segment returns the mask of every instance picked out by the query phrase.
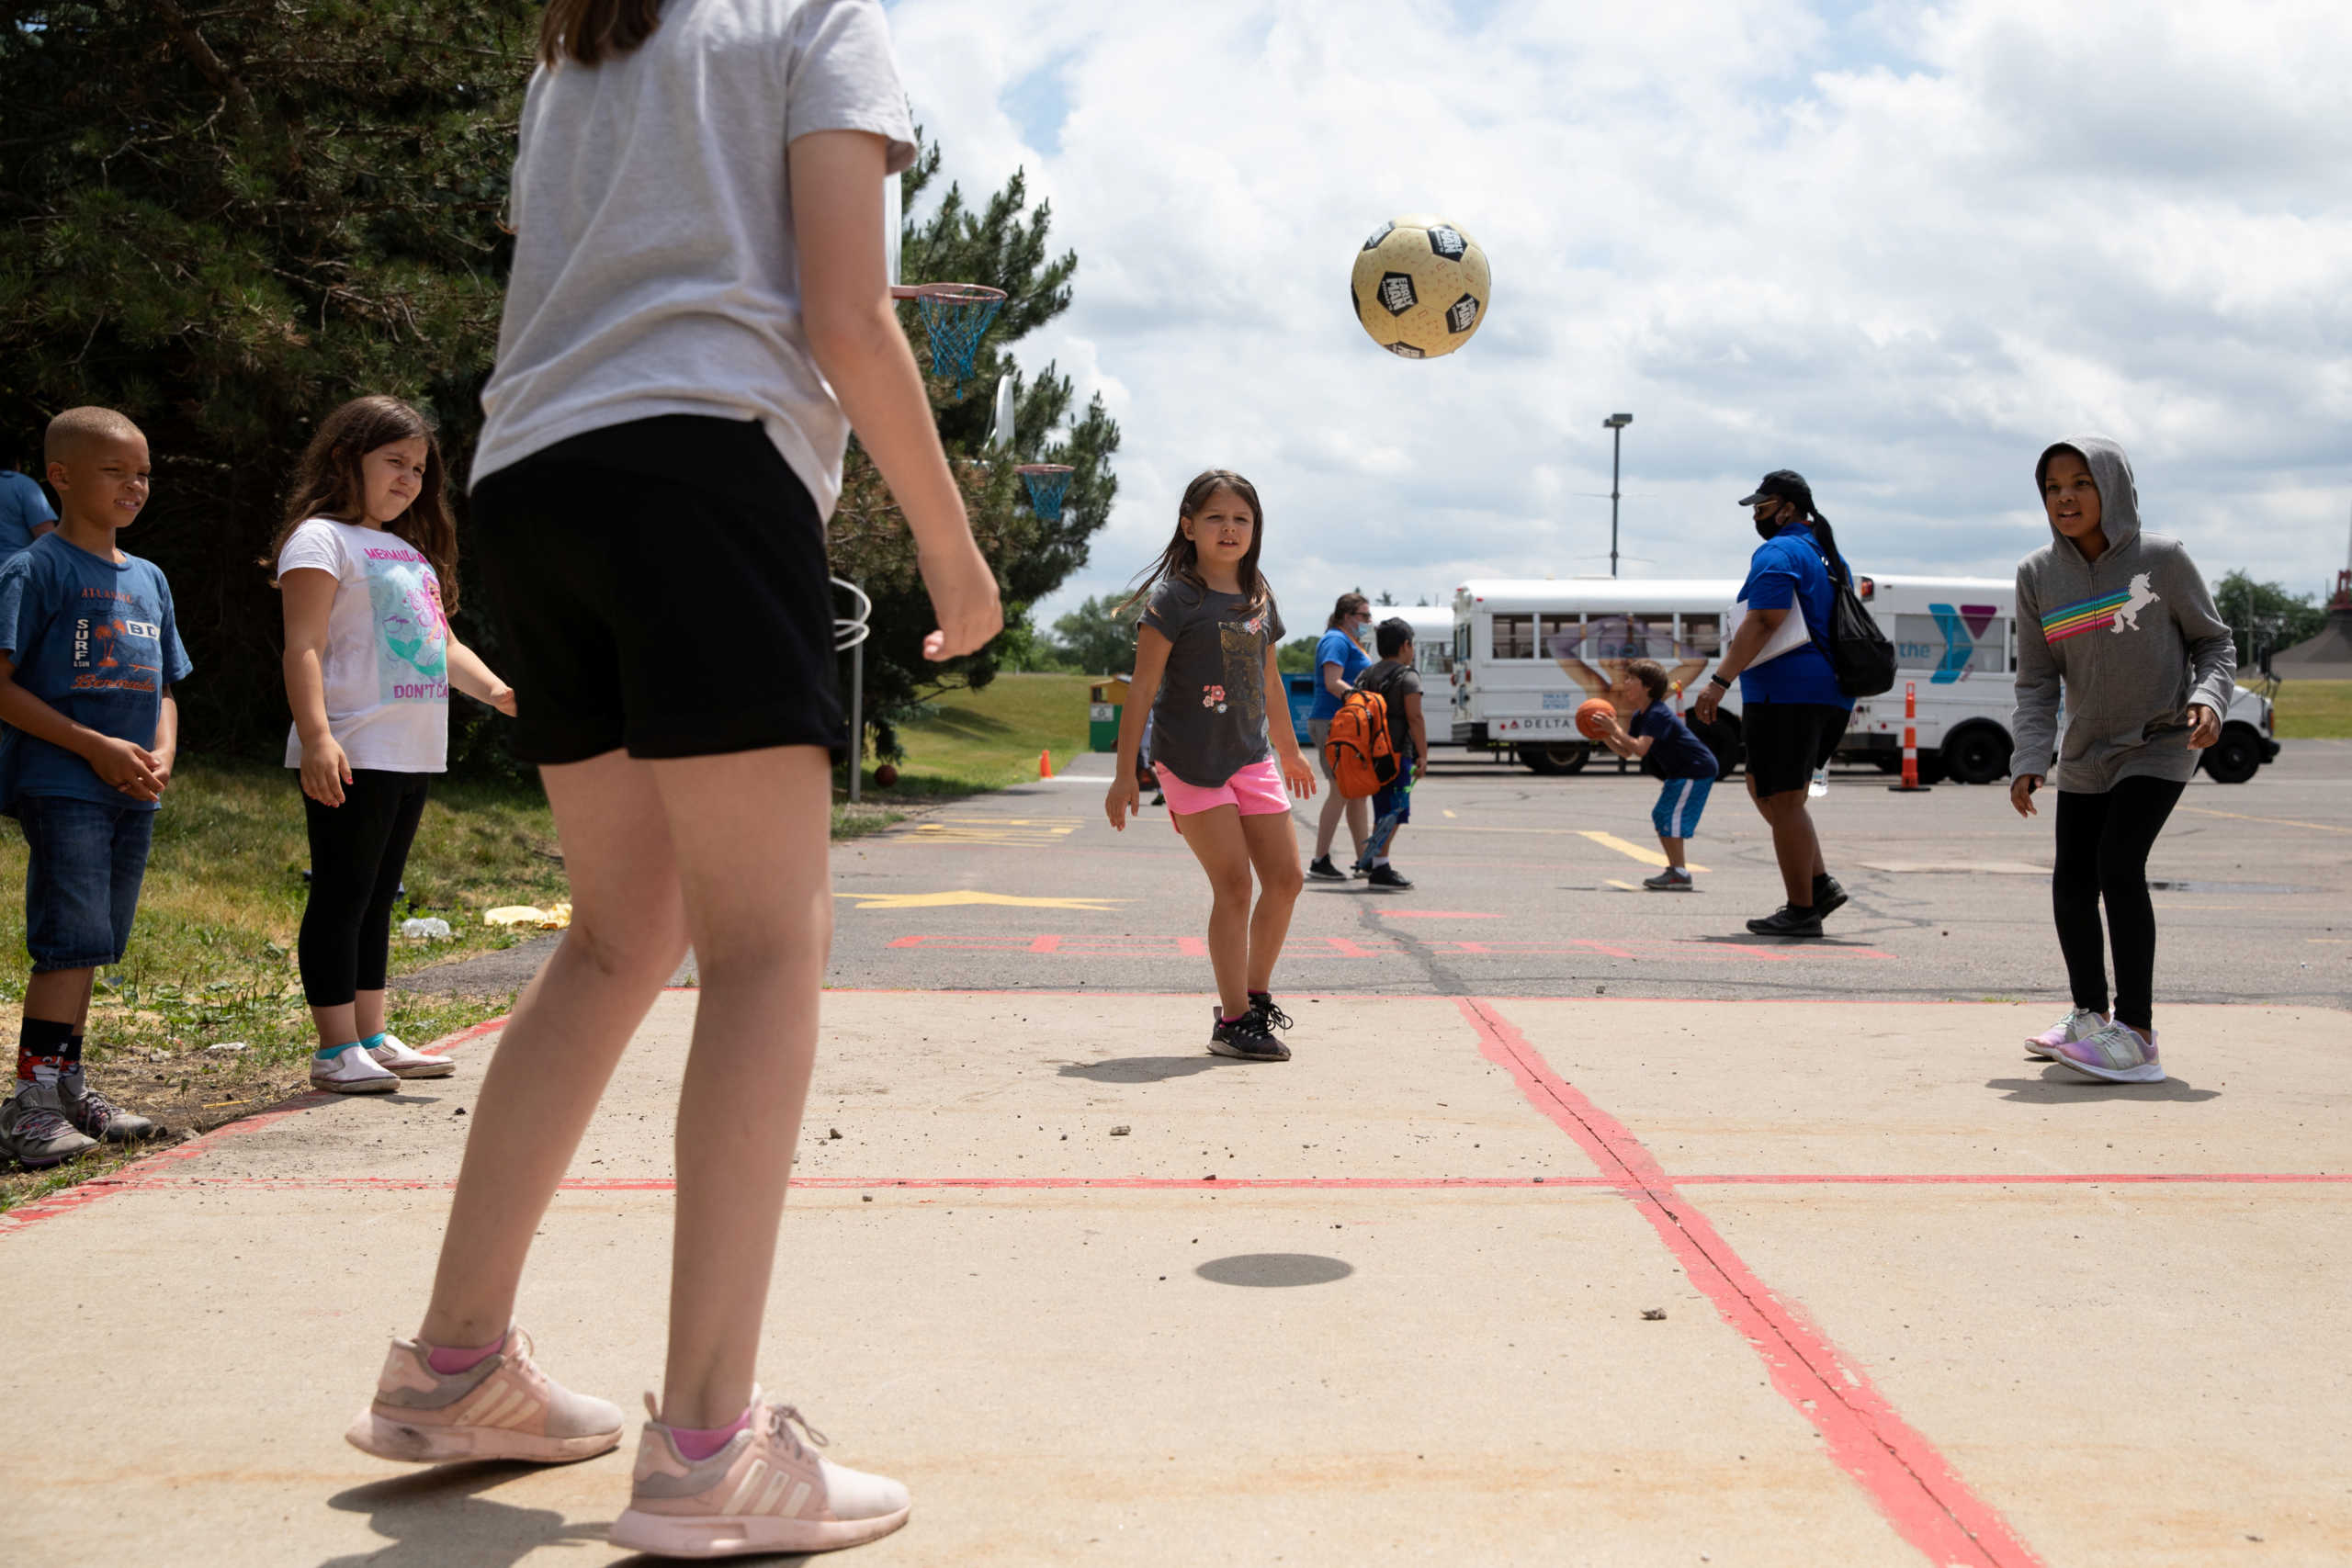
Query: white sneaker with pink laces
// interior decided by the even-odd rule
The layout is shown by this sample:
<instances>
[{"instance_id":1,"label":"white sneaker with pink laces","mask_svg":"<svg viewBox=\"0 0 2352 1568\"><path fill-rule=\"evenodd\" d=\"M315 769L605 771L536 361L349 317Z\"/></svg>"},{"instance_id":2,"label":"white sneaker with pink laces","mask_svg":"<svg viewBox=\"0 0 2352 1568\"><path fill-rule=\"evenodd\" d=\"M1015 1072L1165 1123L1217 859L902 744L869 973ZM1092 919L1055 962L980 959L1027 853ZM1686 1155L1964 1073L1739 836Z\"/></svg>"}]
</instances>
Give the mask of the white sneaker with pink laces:
<instances>
[{"instance_id":1,"label":"white sneaker with pink laces","mask_svg":"<svg viewBox=\"0 0 2352 1568\"><path fill-rule=\"evenodd\" d=\"M2056 1057L2062 1046L2087 1038L2109 1024L2108 1017L2091 1010L2075 1008L2071 1010L2057 1024L2037 1035L2028 1036L2024 1046L2030 1055L2046 1058Z\"/></svg>"},{"instance_id":2,"label":"white sneaker with pink laces","mask_svg":"<svg viewBox=\"0 0 2352 1568\"><path fill-rule=\"evenodd\" d=\"M907 1489L896 1481L836 1465L816 1454L801 1436L820 1446L827 1441L793 1406L766 1404L754 1389L749 1423L719 1452L696 1462L680 1454L665 1424L650 1418L642 1429L630 1505L606 1532L612 1545L659 1556L706 1559L761 1553L817 1551L864 1544L894 1531L907 1521L910 1506ZM649 1417L658 1416L658 1405L650 1393L646 1397Z\"/></svg>"}]
</instances>

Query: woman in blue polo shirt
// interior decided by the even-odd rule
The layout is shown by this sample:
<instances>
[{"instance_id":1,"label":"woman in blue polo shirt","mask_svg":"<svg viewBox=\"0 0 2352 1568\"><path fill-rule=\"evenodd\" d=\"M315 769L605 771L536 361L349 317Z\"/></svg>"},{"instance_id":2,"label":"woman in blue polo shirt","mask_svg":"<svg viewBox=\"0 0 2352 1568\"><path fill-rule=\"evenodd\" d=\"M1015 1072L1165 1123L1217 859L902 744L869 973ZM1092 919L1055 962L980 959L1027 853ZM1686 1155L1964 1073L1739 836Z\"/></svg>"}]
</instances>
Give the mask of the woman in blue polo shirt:
<instances>
[{"instance_id":1,"label":"woman in blue polo shirt","mask_svg":"<svg viewBox=\"0 0 2352 1568\"><path fill-rule=\"evenodd\" d=\"M1823 918L1848 901L1843 889L1827 873L1808 806L1807 785L1815 770L1826 765L1845 733L1854 701L1841 692L1823 641L1830 623L1834 593L1829 560L1841 577L1848 572L1826 521L1815 509L1807 481L1792 470L1775 470L1740 505L1752 507L1754 525L1761 539L1738 597L1748 611L1693 708L1702 723L1713 723L1722 693L1737 678L1743 701L1741 723L1749 794L1770 828L1787 898L1781 909L1746 923L1756 934L1819 938ZM1806 640L1760 664L1752 661L1792 609L1802 613Z\"/></svg>"},{"instance_id":2,"label":"woman in blue polo shirt","mask_svg":"<svg viewBox=\"0 0 2352 1568\"><path fill-rule=\"evenodd\" d=\"M1310 878L1346 881L1349 875L1333 865L1329 853L1343 812L1358 860L1362 859L1370 827L1368 798L1347 799L1340 793L1325 748L1331 719L1358 678L1373 661L1357 639L1372 619L1369 601L1359 592L1340 594L1315 652L1317 686L1308 721L1309 734L1328 784L1318 821L1315 854L1306 872Z\"/></svg>"}]
</instances>

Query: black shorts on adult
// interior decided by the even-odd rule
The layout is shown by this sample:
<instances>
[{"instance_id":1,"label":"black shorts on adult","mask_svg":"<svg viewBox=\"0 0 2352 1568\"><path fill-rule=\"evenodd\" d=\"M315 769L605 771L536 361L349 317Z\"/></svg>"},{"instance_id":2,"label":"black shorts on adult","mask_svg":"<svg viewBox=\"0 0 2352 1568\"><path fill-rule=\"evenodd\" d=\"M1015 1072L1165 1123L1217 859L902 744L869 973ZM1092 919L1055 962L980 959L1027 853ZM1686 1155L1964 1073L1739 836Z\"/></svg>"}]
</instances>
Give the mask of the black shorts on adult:
<instances>
[{"instance_id":1,"label":"black shorts on adult","mask_svg":"<svg viewBox=\"0 0 2352 1568\"><path fill-rule=\"evenodd\" d=\"M1851 710L1829 705L1755 702L1745 705L1740 715L1746 765L1756 796L1765 796L1807 787L1814 771L1828 763L1848 728Z\"/></svg>"},{"instance_id":2,"label":"black shorts on adult","mask_svg":"<svg viewBox=\"0 0 2352 1568\"><path fill-rule=\"evenodd\" d=\"M482 479L471 492L471 543L499 639L491 660L516 691L515 754L533 764L571 763L623 748L634 758L675 759L795 744L846 750L847 735L838 692L825 530L810 495L755 421L672 414L620 424L571 438Z\"/></svg>"}]
</instances>

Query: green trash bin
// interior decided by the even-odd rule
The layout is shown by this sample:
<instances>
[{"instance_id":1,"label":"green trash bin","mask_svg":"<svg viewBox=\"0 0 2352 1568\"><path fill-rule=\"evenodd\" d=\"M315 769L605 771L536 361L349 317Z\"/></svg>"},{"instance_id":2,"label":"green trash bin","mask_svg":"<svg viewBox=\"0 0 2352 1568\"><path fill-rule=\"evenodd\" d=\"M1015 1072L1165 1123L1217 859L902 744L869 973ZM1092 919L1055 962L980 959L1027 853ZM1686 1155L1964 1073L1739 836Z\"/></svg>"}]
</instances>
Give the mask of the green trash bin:
<instances>
[{"instance_id":1,"label":"green trash bin","mask_svg":"<svg viewBox=\"0 0 2352 1568\"><path fill-rule=\"evenodd\" d=\"M1114 676L1093 682L1090 687L1090 744L1092 750L1098 752L1114 752L1117 750L1120 728L1129 684L1129 678Z\"/></svg>"}]
</instances>

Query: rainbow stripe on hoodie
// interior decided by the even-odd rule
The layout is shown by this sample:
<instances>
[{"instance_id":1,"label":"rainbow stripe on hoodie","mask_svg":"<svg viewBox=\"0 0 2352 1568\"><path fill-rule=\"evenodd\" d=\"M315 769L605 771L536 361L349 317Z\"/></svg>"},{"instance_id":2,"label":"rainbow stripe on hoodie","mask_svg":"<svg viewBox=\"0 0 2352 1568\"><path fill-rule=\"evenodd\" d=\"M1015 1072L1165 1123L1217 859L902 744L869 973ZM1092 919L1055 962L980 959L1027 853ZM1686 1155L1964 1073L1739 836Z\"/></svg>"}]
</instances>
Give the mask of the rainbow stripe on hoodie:
<instances>
[{"instance_id":1,"label":"rainbow stripe on hoodie","mask_svg":"<svg viewBox=\"0 0 2352 1568\"><path fill-rule=\"evenodd\" d=\"M2046 643L2053 643L2088 632L2109 628L2113 625L2116 613L2130 602L2131 594L2125 590L2078 602L2043 615L2041 622Z\"/></svg>"}]
</instances>

